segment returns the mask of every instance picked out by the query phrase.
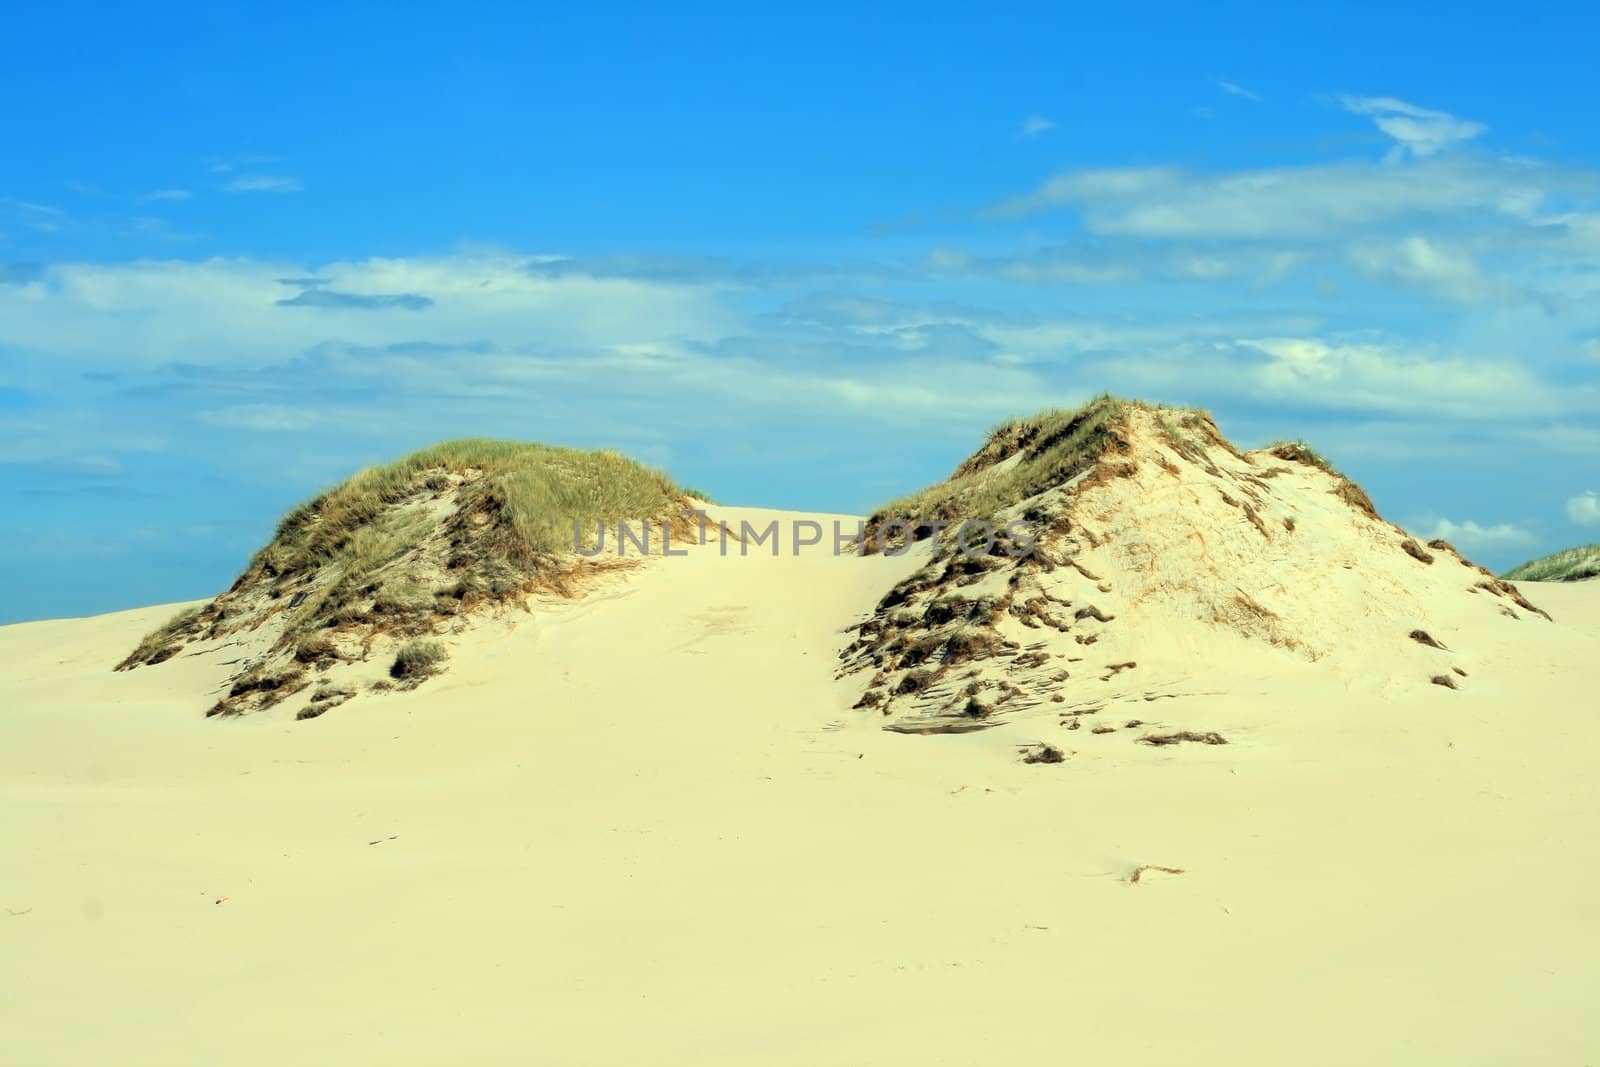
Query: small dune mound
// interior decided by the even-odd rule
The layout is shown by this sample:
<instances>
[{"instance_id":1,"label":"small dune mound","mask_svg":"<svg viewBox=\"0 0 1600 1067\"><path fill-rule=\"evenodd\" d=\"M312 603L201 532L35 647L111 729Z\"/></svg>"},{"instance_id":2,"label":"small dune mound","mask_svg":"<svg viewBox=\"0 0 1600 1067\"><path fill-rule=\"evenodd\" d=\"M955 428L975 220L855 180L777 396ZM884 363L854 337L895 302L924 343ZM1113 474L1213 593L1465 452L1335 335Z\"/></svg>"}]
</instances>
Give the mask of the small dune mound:
<instances>
[{"instance_id":1,"label":"small dune mound","mask_svg":"<svg viewBox=\"0 0 1600 1067\"><path fill-rule=\"evenodd\" d=\"M1205 676L1214 658L1269 668L1310 661L1338 665L1354 676L1380 668L1423 688L1451 666L1456 642L1439 640L1466 617L1522 619L1544 615L1512 585L1463 559L1444 541L1422 544L1381 518L1365 492L1304 443L1282 443L1248 454L1233 447L1204 413L1101 398L1077 410L1002 425L947 481L882 508L869 519L864 549L894 553L931 538L930 560L884 595L841 653L841 674L868 677L858 707L882 714L897 733L941 733L986 728L1030 709L1052 710L1077 697L1062 724L1077 729L1077 716L1098 713L1119 695L1146 702L1167 695L1150 674L1152 658L1168 673ZM1219 736L1189 724L1170 724L1152 744ZM1091 733L1117 735L1115 728L1095 727Z\"/></svg>"},{"instance_id":2,"label":"small dune mound","mask_svg":"<svg viewBox=\"0 0 1600 1067\"><path fill-rule=\"evenodd\" d=\"M149 635L117 667L118 671L160 663L184 652L233 647L238 669L209 715L232 715L270 707L316 685L297 717L314 718L357 692L411 688L447 667L448 650L437 638L463 629L470 614L520 604L536 593L575 597L600 573L635 564L636 560L584 556L574 545L575 528L588 553L605 530L627 521L636 532L648 521L659 549L663 522L675 538L688 540L695 532L687 497L666 476L615 453L471 439L447 442L359 474L291 511L231 588L204 606L186 611Z\"/></svg>"},{"instance_id":3,"label":"small dune mound","mask_svg":"<svg viewBox=\"0 0 1600 1067\"><path fill-rule=\"evenodd\" d=\"M1600 543L1567 549L1523 564L1506 573L1503 577L1511 581L1556 581L1569 582L1600 578Z\"/></svg>"}]
</instances>

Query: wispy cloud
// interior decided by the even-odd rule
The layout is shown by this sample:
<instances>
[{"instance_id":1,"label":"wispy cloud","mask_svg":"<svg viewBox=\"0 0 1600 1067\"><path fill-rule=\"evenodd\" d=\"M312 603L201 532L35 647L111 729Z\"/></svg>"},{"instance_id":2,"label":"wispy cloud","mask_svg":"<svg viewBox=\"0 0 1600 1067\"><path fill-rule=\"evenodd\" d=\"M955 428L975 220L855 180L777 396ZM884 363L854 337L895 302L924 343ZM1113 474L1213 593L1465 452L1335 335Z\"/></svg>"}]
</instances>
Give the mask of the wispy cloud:
<instances>
[{"instance_id":1,"label":"wispy cloud","mask_svg":"<svg viewBox=\"0 0 1600 1067\"><path fill-rule=\"evenodd\" d=\"M178 202L190 200L193 194L188 190L180 188L168 188L153 191L142 195L139 199L145 202Z\"/></svg>"},{"instance_id":2,"label":"wispy cloud","mask_svg":"<svg viewBox=\"0 0 1600 1067\"><path fill-rule=\"evenodd\" d=\"M281 162L283 157L277 155L256 153L246 153L233 156L212 158L205 163L206 169L209 173L218 175L232 173L242 169L265 166Z\"/></svg>"},{"instance_id":3,"label":"wispy cloud","mask_svg":"<svg viewBox=\"0 0 1600 1067\"><path fill-rule=\"evenodd\" d=\"M1306 262L1308 255L1295 249L1257 245L1239 248L1189 247L1176 245L1160 247L1122 247L1064 246L1005 256L982 256L944 245L931 250L924 262L928 270L944 274L966 274L1036 285L1125 285L1145 281L1175 281L1214 282L1243 279L1258 283L1273 283L1285 279Z\"/></svg>"},{"instance_id":4,"label":"wispy cloud","mask_svg":"<svg viewBox=\"0 0 1600 1067\"><path fill-rule=\"evenodd\" d=\"M1487 130L1483 124L1458 118L1445 112L1423 108L1392 97L1369 97L1342 95L1339 100L1347 111L1371 118L1378 129L1396 142L1392 155L1431 156L1451 146L1474 139Z\"/></svg>"},{"instance_id":5,"label":"wispy cloud","mask_svg":"<svg viewBox=\"0 0 1600 1067\"><path fill-rule=\"evenodd\" d=\"M280 175L242 175L229 181L224 188L231 193L292 193L302 191L303 185L298 178Z\"/></svg>"},{"instance_id":6,"label":"wispy cloud","mask_svg":"<svg viewBox=\"0 0 1600 1067\"><path fill-rule=\"evenodd\" d=\"M1429 539L1441 538L1467 550L1490 549L1528 544L1535 539L1531 531L1511 523L1499 523L1486 526L1470 520L1457 523L1448 519L1438 519L1424 535Z\"/></svg>"},{"instance_id":7,"label":"wispy cloud","mask_svg":"<svg viewBox=\"0 0 1600 1067\"><path fill-rule=\"evenodd\" d=\"M257 366L285 359L332 340L373 345L416 340L416 322L427 322L428 340L459 347L484 340L514 346L535 339L546 345L596 348L647 340L722 337L744 328L726 309L718 286L588 277L542 278L528 272L530 256L504 256L373 259L321 264L314 272L303 263L246 259L144 260L127 263L62 263L25 271L26 286L0 286L0 346L76 361L85 369L151 368L180 363L196 366Z\"/></svg>"},{"instance_id":8,"label":"wispy cloud","mask_svg":"<svg viewBox=\"0 0 1600 1067\"><path fill-rule=\"evenodd\" d=\"M67 212L54 206L8 197L0 197L0 207L17 222L38 232L51 233L58 231L67 223L69 217Z\"/></svg>"},{"instance_id":9,"label":"wispy cloud","mask_svg":"<svg viewBox=\"0 0 1600 1067\"><path fill-rule=\"evenodd\" d=\"M1025 139L1032 139L1051 130L1056 126L1055 122L1047 117L1037 114L1031 114L1023 122L1019 132L1021 137Z\"/></svg>"},{"instance_id":10,"label":"wispy cloud","mask_svg":"<svg viewBox=\"0 0 1600 1067\"><path fill-rule=\"evenodd\" d=\"M1579 494L1566 501L1566 511L1569 518L1573 523L1586 526L1593 525L1600 525L1600 495L1591 490Z\"/></svg>"},{"instance_id":11,"label":"wispy cloud","mask_svg":"<svg viewBox=\"0 0 1600 1067\"><path fill-rule=\"evenodd\" d=\"M1494 217L1530 224L1537 220L1540 207L1551 196L1600 195L1600 171L1558 167L1533 161L1451 156L1390 165L1373 162L1348 162L1204 174L1169 166L1080 170L1059 173L1028 192L996 202L978 214L994 220L1021 218L1068 207L1080 211L1085 227L1095 234L1166 238L1244 239L1338 236L1403 221L1454 216Z\"/></svg>"},{"instance_id":12,"label":"wispy cloud","mask_svg":"<svg viewBox=\"0 0 1600 1067\"><path fill-rule=\"evenodd\" d=\"M1470 252L1421 235L1396 239L1369 239L1353 243L1347 251L1348 261L1367 277L1380 281L1397 282L1427 290L1446 299L1467 304L1485 303L1514 298L1521 294L1515 287L1487 276Z\"/></svg>"},{"instance_id":13,"label":"wispy cloud","mask_svg":"<svg viewBox=\"0 0 1600 1067\"><path fill-rule=\"evenodd\" d=\"M1262 99L1258 94L1235 83L1227 80L1218 79L1215 83L1218 89L1227 94L1237 96L1252 101L1258 102Z\"/></svg>"},{"instance_id":14,"label":"wispy cloud","mask_svg":"<svg viewBox=\"0 0 1600 1067\"><path fill-rule=\"evenodd\" d=\"M1368 342L1339 343L1319 338L1242 339L1238 344L1266 358L1247 371L1263 398L1291 400L1304 405L1391 412L1422 411L1459 416L1552 413L1567 407L1560 392L1542 382L1527 366L1510 361L1475 358L1423 348ZM1595 397L1569 394L1567 400L1594 403Z\"/></svg>"}]
</instances>

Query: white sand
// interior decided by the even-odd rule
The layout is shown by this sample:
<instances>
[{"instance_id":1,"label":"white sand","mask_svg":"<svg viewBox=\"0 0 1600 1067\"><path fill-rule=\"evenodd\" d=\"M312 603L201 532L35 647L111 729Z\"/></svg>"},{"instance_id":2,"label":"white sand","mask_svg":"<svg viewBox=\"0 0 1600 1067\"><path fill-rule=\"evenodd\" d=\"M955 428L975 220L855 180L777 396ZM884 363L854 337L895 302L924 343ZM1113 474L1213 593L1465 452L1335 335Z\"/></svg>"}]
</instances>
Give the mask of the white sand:
<instances>
[{"instance_id":1,"label":"white sand","mask_svg":"<svg viewBox=\"0 0 1600 1067\"><path fill-rule=\"evenodd\" d=\"M569 607L482 629L456 646L450 672L411 693L359 699L307 723L270 712L229 722L202 718L227 670L216 653L119 674L110 669L171 607L0 628L0 1057L17 1064L1013 1064L1579 1064L1599 1062L1600 920L1591 879L1600 871L1600 715L1600 583L1522 587L1556 622L1483 613L1453 629L1449 641L1471 672L1462 689L1384 685L1388 640L1367 651L1377 683L1312 662L1262 671L1211 646L1172 687L1197 694L1125 711L1223 731L1227 747L1079 743L1046 714L973 735L917 737L884 732L876 714L848 710L862 679L833 680L841 633L916 559L726 558L701 548ZM1021 765L1014 746L1045 739L1074 751L1061 765ZM1185 873L1126 879L1146 863Z\"/></svg>"}]
</instances>

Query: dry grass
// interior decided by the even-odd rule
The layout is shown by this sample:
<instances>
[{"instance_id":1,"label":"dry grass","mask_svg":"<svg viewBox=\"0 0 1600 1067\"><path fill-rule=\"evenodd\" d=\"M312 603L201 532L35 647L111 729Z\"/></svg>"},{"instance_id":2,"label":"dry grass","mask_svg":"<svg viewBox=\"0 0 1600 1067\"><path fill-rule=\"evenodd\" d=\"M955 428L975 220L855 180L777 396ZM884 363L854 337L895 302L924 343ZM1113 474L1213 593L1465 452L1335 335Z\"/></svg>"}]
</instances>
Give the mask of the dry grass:
<instances>
[{"instance_id":1,"label":"dry grass","mask_svg":"<svg viewBox=\"0 0 1600 1067\"><path fill-rule=\"evenodd\" d=\"M444 646L436 640L420 639L407 642L398 651L389 672L391 677L397 680L414 683L419 682L439 672L447 656Z\"/></svg>"},{"instance_id":2,"label":"dry grass","mask_svg":"<svg viewBox=\"0 0 1600 1067\"><path fill-rule=\"evenodd\" d=\"M1062 750L1046 742L1042 742L1036 745L1023 746L1022 762L1029 764L1054 764L1064 762L1066 756Z\"/></svg>"},{"instance_id":3,"label":"dry grass","mask_svg":"<svg viewBox=\"0 0 1600 1067\"><path fill-rule=\"evenodd\" d=\"M1165 440L1180 457L1191 461L1200 461L1203 457L1203 446L1192 439L1163 415L1158 415L1156 419L1158 428Z\"/></svg>"},{"instance_id":4,"label":"dry grass","mask_svg":"<svg viewBox=\"0 0 1600 1067\"><path fill-rule=\"evenodd\" d=\"M1429 647L1442 650L1448 650L1445 645L1426 631L1419 629L1410 630L1409 636L1412 640Z\"/></svg>"},{"instance_id":5,"label":"dry grass","mask_svg":"<svg viewBox=\"0 0 1600 1067\"><path fill-rule=\"evenodd\" d=\"M1149 734L1138 739L1139 743L1158 747L1186 743L1197 743L1209 745L1224 745L1228 743L1223 736L1215 732L1200 732L1187 730L1160 734Z\"/></svg>"},{"instance_id":6,"label":"dry grass","mask_svg":"<svg viewBox=\"0 0 1600 1067\"><path fill-rule=\"evenodd\" d=\"M1401 544L1402 549L1413 558L1425 564L1430 564L1434 562L1435 557L1418 543L1415 539L1407 538Z\"/></svg>"},{"instance_id":7,"label":"dry grass","mask_svg":"<svg viewBox=\"0 0 1600 1067\"><path fill-rule=\"evenodd\" d=\"M868 520L869 535L885 522L899 521L914 525L930 522L993 522L999 512L1040 492L1061 485L1089 469L1115 441L1117 428L1125 409L1125 402L1105 394L1076 410L1052 410L1025 420L1011 420L994 429L978 452L961 464L949 480L896 500L876 510ZM1001 472L994 468L1018 454L1021 459ZM929 533L926 526L915 529L914 540ZM954 539L958 529L952 528L945 536Z\"/></svg>"},{"instance_id":8,"label":"dry grass","mask_svg":"<svg viewBox=\"0 0 1600 1067\"><path fill-rule=\"evenodd\" d=\"M115 670L126 670L140 665L160 663L181 651L185 638L190 637L198 627L203 608L198 606L183 609L170 618L166 623L145 635L138 646L116 666Z\"/></svg>"},{"instance_id":9,"label":"dry grass","mask_svg":"<svg viewBox=\"0 0 1600 1067\"><path fill-rule=\"evenodd\" d=\"M1334 477L1338 483L1332 492L1347 504L1373 518L1379 518L1372 501L1360 487L1335 467L1322 455L1303 441L1279 441L1267 446L1265 451L1279 459L1313 466Z\"/></svg>"}]
</instances>

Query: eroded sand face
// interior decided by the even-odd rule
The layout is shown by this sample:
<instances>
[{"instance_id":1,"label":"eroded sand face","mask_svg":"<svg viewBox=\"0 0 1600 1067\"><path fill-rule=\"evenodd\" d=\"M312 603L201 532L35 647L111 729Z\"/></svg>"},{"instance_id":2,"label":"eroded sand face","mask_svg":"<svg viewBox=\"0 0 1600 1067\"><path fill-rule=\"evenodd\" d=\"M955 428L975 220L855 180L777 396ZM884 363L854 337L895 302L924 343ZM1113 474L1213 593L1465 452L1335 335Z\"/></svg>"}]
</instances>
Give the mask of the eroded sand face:
<instances>
[{"instance_id":1,"label":"eroded sand face","mask_svg":"<svg viewBox=\"0 0 1600 1067\"><path fill-rule=\"evenodd\" d=\"M1139 641L1197 653L1153 658L1176 697L1147 703L1131 684L1103 683L1104 721L1199 722L1231 743L1150 748L1118 733L1068 732L1049 711L970 735L912 737L882 730L882 716L852 709L861 679L834 679L844 630L918 560L834 558L825 545L799 558L720 557L713 546L648 566L581 602L481 627L454 647L450 671L412 692L353 702L309 723L269 713L223 722L202 717L226 666L195 656L120 675L109 669L169 608L0 629L0 907L0 1045L16 1063L986 1064L1083 1059L1107 1063L1584 1063L1598 1052L1590 1008L1600 984L1600 929L1589 880L1600 868L1600 795L1591 767L1600 727L1589 707L1600 667L1600 583L1522 588L1555 619L1464 618L1449 636L1453 660L1470 671L1460 691L1409 683L1416 650L1384 643L1336 662L1252 657L1240 642L1143 632ZM1046 740L1066 750L1064 763L1023 765L1018 747Z\"/></svg>"}]
</instances>

